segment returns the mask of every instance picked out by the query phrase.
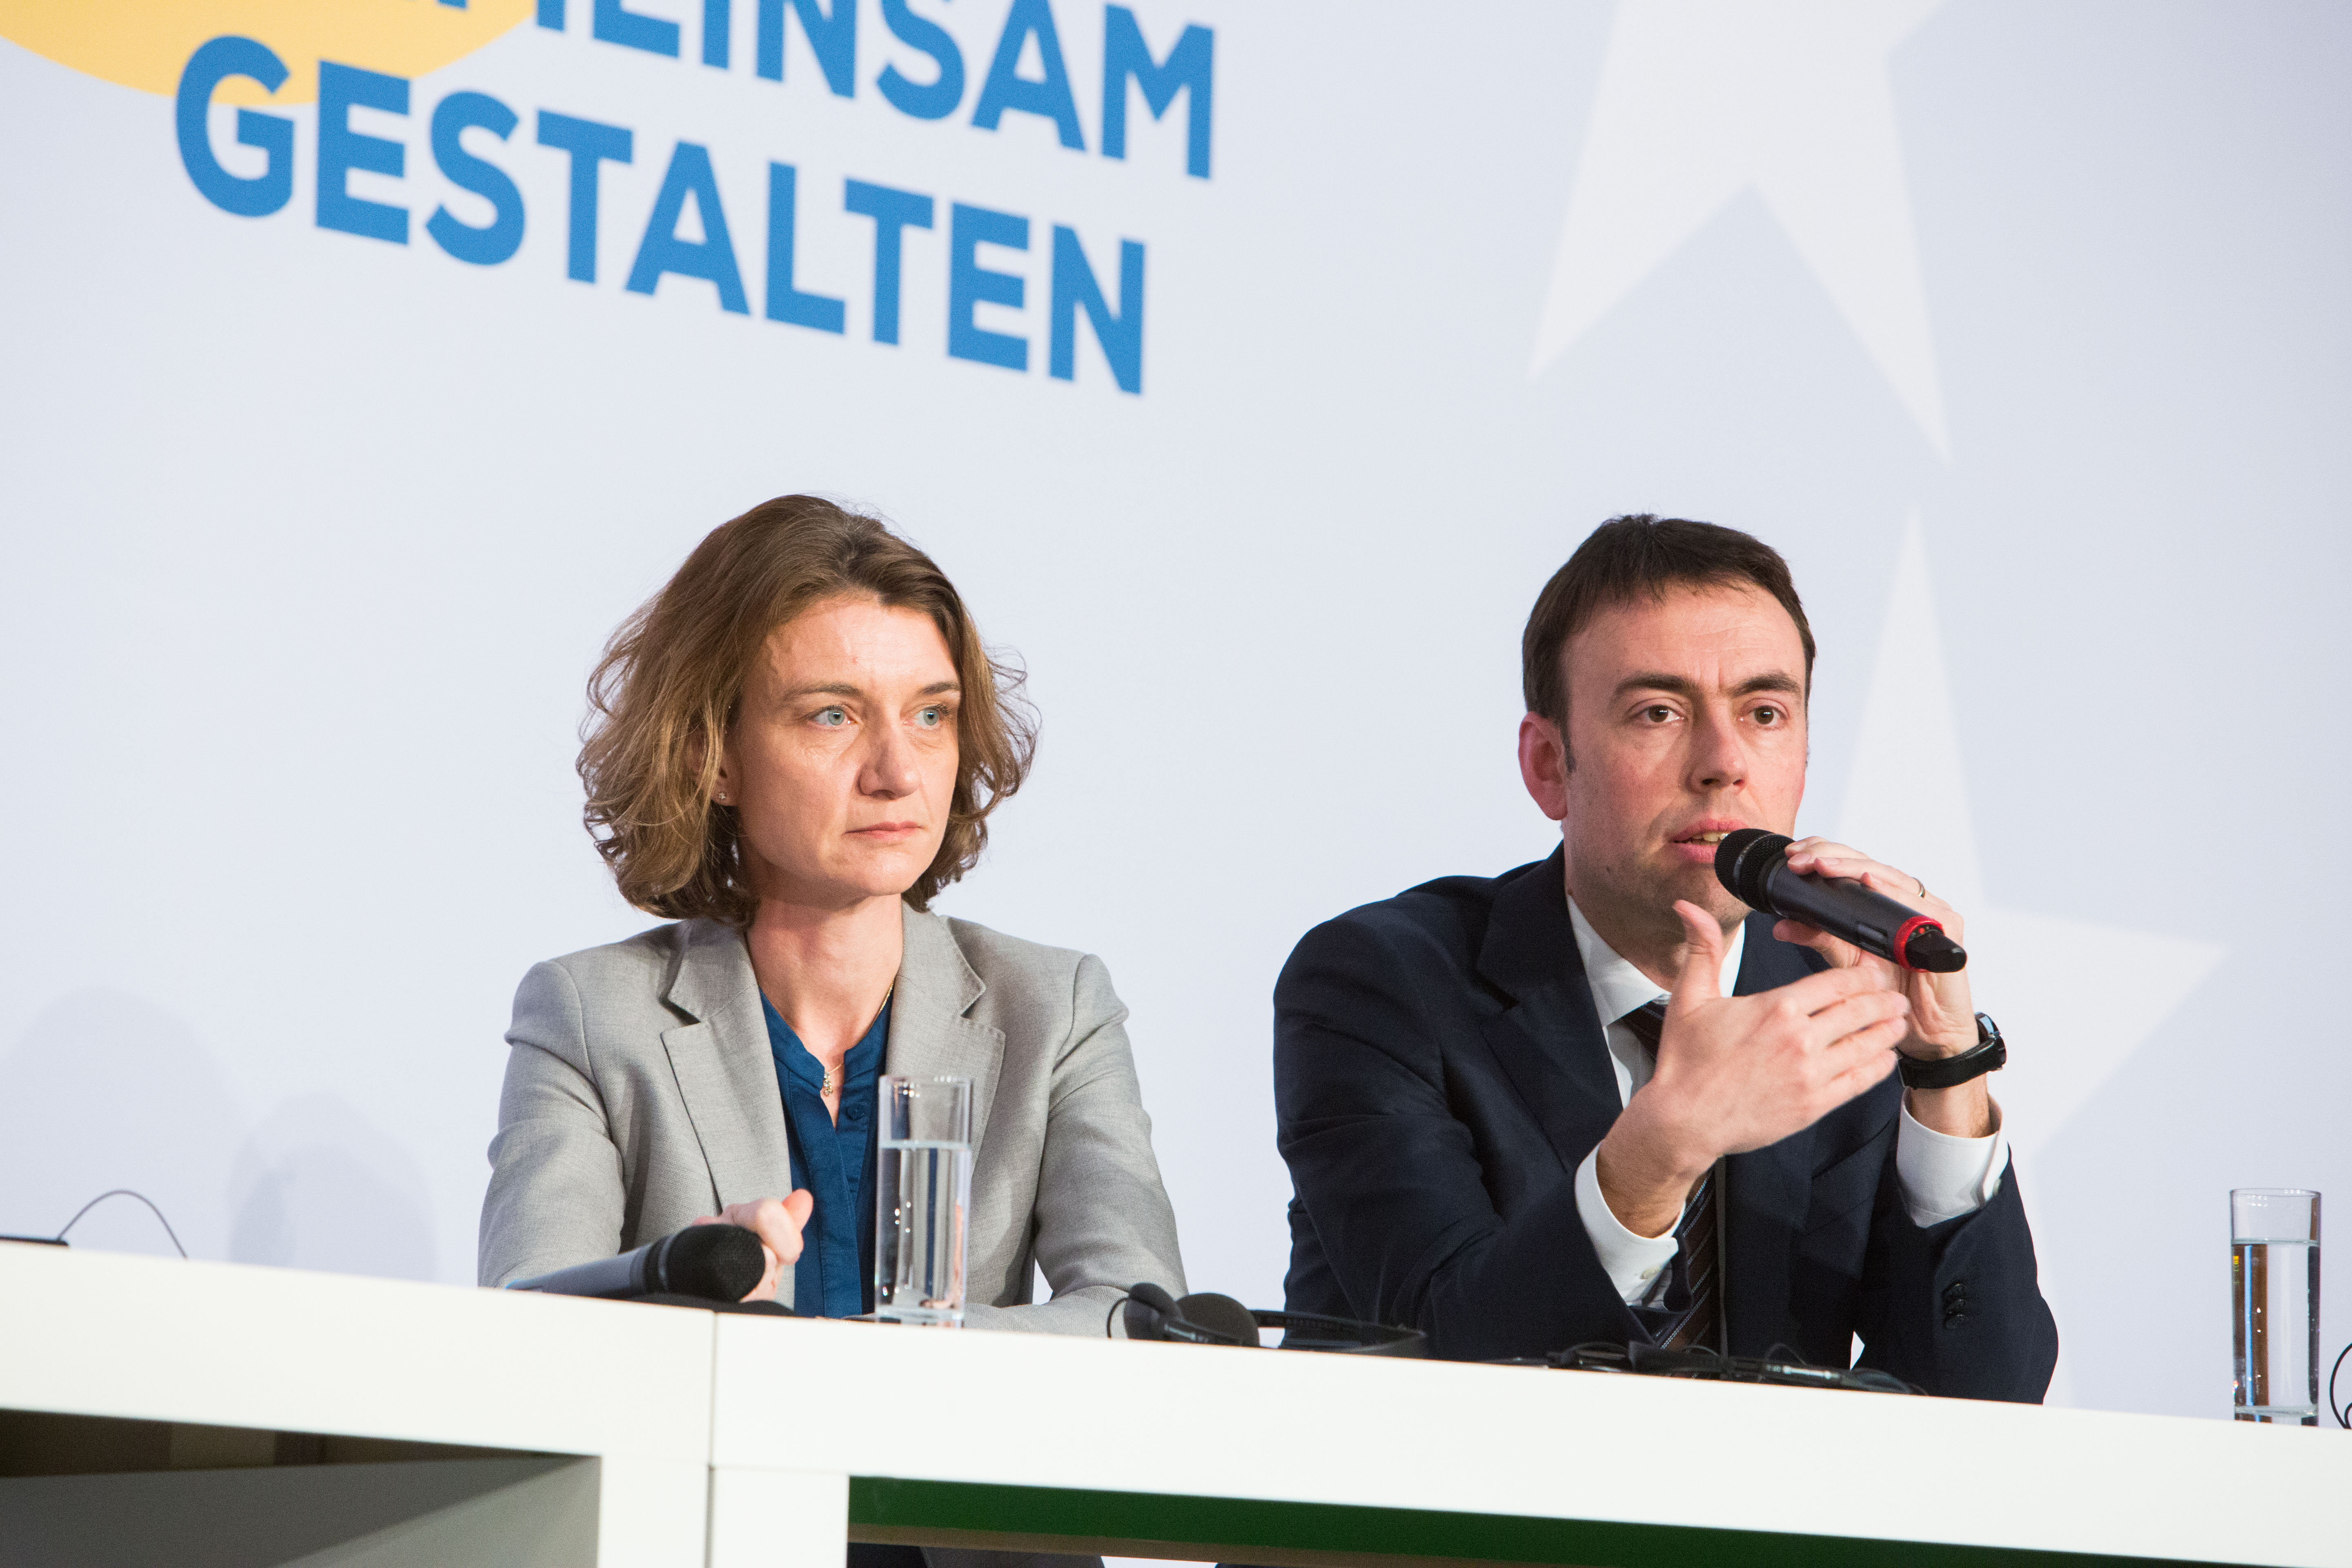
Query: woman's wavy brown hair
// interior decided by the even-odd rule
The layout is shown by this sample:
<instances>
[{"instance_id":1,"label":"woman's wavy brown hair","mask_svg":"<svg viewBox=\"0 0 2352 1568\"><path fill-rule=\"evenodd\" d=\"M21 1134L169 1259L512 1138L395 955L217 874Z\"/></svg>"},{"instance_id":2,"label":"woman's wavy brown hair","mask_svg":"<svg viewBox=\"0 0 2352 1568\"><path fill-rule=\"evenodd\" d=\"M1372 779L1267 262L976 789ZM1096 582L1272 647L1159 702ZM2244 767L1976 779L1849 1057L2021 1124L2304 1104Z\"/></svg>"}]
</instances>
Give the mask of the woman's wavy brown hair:
<instances>
[{"instance_id":1,"label":"woman's wavy brown hair","mask_svg":"<svg viewBox=\"0 0 2352 1568\"><path fill-rule=\"evenodd\" d=\"M949 825L937 856L904 898L918 910L977 863L986 840L986 816L1022 784L1034 753L1036 717L1021 694L1022 670L987 651L957 591L932 560L880 522L815 497L794 495L769 500L711 531L663 589L617 629L590 680L578 771L586 790L585 824L628 902L653 914L749 924L758 903L747 878L736 810L714 802L723 743L736 717L748 668L773 631L819 602L846 594L925 613L938 628L955 664L961 692L957 722L959 758Z\"/></svg>"}]
</instances>

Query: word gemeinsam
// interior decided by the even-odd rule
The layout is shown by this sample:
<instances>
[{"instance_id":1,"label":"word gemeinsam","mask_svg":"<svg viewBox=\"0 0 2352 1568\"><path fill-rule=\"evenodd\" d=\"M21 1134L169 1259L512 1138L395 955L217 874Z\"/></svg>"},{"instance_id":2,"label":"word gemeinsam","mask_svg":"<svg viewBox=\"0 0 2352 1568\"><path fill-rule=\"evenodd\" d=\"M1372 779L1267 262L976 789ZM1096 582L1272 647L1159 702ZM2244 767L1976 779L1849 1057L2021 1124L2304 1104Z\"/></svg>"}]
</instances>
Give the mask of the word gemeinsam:
<instances>
[{"instance_id":1,"label":"word gemeinsam","mask_svg":"<svg viewBox=\"0 0 2352 1568\"><path fill-rule=\"evenodd\" d=\"M1198 25L1187 25L1165 58L1156 60L1130 8L1109 4L1104 15L1100 130L1103 156L1125 159L1129 84L1139 89L1153 118L1162 118L1180 91L1187 94L1186 171L1196 178L1210 175L1213 72L1213 32ZM1050 0L1013 0L996 43L969 122L992 132L1007 111L1029 113L1054 122L1061 145L1084 152L1086 142ZM830 92L854 99L857 85L857 0L751 0L756 10L754 70L761 79L783 81L787 16L795 19ZM921 84L887 65L873 79L885 101L904 114L929 121L949 119L961 108L968 79L962 50L947 27L912 13L905 0L880 0L881 19L896 40L929 58L935 77ZM622 0L588 0L593 38L654 55L680 58L680 24L629 11ZM700 59L707 68L731 68L734 0L700 0ZM560 31L567 26L567 0L537 0L537 25ZM1033 79L1018 75L1019 61L1034 43L1041 74Z\"/></svg>"},{"instance_id":2,"label":"word gemeinsam","mask_svg":"<svg viewBox=\"0 0 2352 1568\"><path fill-rule=\"evenodd\" d=\"M234 139L264 153L259 174L237 174L222 164L209 135L210 100L224 79L247 77L274 94L289 74L280 57L257 39L226 35L200 46L184 68L177 94L177 135L183 164L200 195L226 212L257 218L280 211L293 195L295 121L283 116L238 109ZM409 115L409 79L323 59L319 66L315 221L320 227L407 245L410 209L350 194L351 172L404 177L406 144L352 129L352 109ZM748 317L752 310L708 146L681 139L673 146L623 288L650 296L666 275L708 282L721 310ZM1210 174L1214 35L1189 25L1164 56L1155 58L1129 9L1105 6L1100 154L1126 158L1129 101L1138 92L1154 121L1185 99L1184 172L1205 181ZM507 170L462 142L468 130L508 142L522 119L488 92L459 89L441 98L429 117L429 148L443 177L488 205L489 222L471 225L438 205L422 226L441 250L469 265L499 266L519 251L527 222L522 194ZM1138 395L1142 380L1145 245L1118 240L1116 292L1107 293L1075 226L1055 223L1047 248L1047 369L1052 377L1076 379L1077 317L1083 312L1119 388ZM947 203L947 354L1016 371L1029 370L1029 339L976 324L977 305L1024 310L1028 279L982 264L981 246L1030 251L1031 219L973 204ZM1048 0L1013 0L971 111L971 125L993 132L1009 111L1051 121L1062 146L1085 151L1085 137ZM596 282L601 167L635 162L636 135L624 126L543 109L536 112L534 141L567 160L566 276L578 282ZM872 224L872 341L898 344L906 230L936 228L939 205L931 195L848 177L840 212ZM754 73L782 82L787 12L796 18L829 92L845 98L856 91L856 0L756 0ZM766 319L817 331L845 332L845 300L796 287L793 264L800 191L795 165L768 162L762 312ZM934 79L919 84L887 65L872 80L889 107L919 120L945 120L961 106L968 83L954 37L897 0L881 0L881 16L896 38L932 60ZM588 0L593 38L656 56L679 56L680 24L627 10L621 0ZM733 0L701 0L701 63L730 69ZM540 26L565 27L566 0L537 0ZM688 202L694 204L700 237L680 234ZM1037 78L1018 74L1025 49L1042 63Z\"/></svg>"}]
</instances>

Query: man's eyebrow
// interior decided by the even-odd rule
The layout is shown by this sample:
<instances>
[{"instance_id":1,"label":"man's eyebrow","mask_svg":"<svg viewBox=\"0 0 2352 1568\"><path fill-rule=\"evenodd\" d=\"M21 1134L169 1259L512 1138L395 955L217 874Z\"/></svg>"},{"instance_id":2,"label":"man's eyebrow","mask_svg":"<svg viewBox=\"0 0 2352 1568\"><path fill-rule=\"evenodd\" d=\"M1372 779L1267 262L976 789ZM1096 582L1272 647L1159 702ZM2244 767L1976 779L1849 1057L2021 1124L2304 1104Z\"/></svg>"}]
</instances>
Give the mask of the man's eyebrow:
<instances>
[{"instance_id":1,"label":"man's eyebrow","mask_svg":"<svg viewBox=\"0 0 2352 1568\"><path fill-rule=\"evenodd\" d=\"M1664 672L1646 671L1630 675L1618 683L1614 695L1619 698L1639 691L1656 691L1695 699L1701 695L1697 684L1687 678ZM1800 682L1785 672L1774 671L1748 678L1731 689L1735 697L1769 691L1802 696L1803 688Z\"/></svg>"},{"instance_id":2,"label":"man's eyebrow","mask_svg":"<svg viewBox=\"0 0 2352 1568\"><path fill-rule=\"evenodd\" d=\"M1639 691L1656 691L1693 698L1698 696L1698 689L1696 683L1684 677L1660 672L1637 672L1619 681L1613 695L1620 698Z\"/></svg>"}]
</instances>

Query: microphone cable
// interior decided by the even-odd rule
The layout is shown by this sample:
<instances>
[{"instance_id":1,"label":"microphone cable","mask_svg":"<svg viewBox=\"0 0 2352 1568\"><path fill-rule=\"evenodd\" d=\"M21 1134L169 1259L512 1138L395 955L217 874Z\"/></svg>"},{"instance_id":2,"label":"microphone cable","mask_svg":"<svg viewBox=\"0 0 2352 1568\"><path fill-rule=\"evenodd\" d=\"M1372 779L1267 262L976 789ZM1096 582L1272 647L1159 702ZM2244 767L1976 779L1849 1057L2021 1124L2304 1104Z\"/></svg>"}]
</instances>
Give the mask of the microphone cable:
<instances>
[{"instance_id":1,"label":"microphone cable","mask_svg":"<svg viewBox=\"0 0 2352 1568\"><path fill-rule=\"evenodd\" d=\"M0 1237L0 1239L17 1239L56 1245L66 1245L68 1233L98 1205L110 1198L121 1196L132 1198L147 1207L162 1226L181 1258L187 1261L189 1255L168 1219L154 1202L137 1191L131 1189L111 1189L100 1194L82 1205L53 1237Z\"/></svg>"}]
</instances>

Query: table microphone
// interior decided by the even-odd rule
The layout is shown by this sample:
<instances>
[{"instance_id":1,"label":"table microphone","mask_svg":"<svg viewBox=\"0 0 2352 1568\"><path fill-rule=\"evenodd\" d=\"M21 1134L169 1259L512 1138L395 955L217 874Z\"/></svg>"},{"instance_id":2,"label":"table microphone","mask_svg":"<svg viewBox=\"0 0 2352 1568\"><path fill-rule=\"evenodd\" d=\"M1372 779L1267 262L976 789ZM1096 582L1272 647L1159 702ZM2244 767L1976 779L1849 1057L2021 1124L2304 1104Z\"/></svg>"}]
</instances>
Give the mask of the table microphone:
<instances>
[{"instance_id":1,"label":"table microphone","mask_svg":"<svg viewBox=\"0 0 2352 1568\"><path fill-rule=\"evenodd\" d=\"M1791 838L1749 827L1726 835L1717 847L1714 868L1722 885L1750 908L1814 927L1906 969L1936 973L1956 972L1966 966L1967 953L1935 920L1869 889L1862 881L1794 873L1785 858Z\"/></svg>"},{"instance_id":2,"label":"table microphone","mask_svg":"<svg viewBox=\"0 0 2352 1568\"><path fill-rule=\"evenodd\" d=\"M716 1301L737 1302L759 1285L766 1271L766 1252L754 1232L730 1224L693 1226L625 1253L569 1267L508 1285L509 1289L613 1299L654 1294L686 1295Z\"/></svg>"}]
</instances>

